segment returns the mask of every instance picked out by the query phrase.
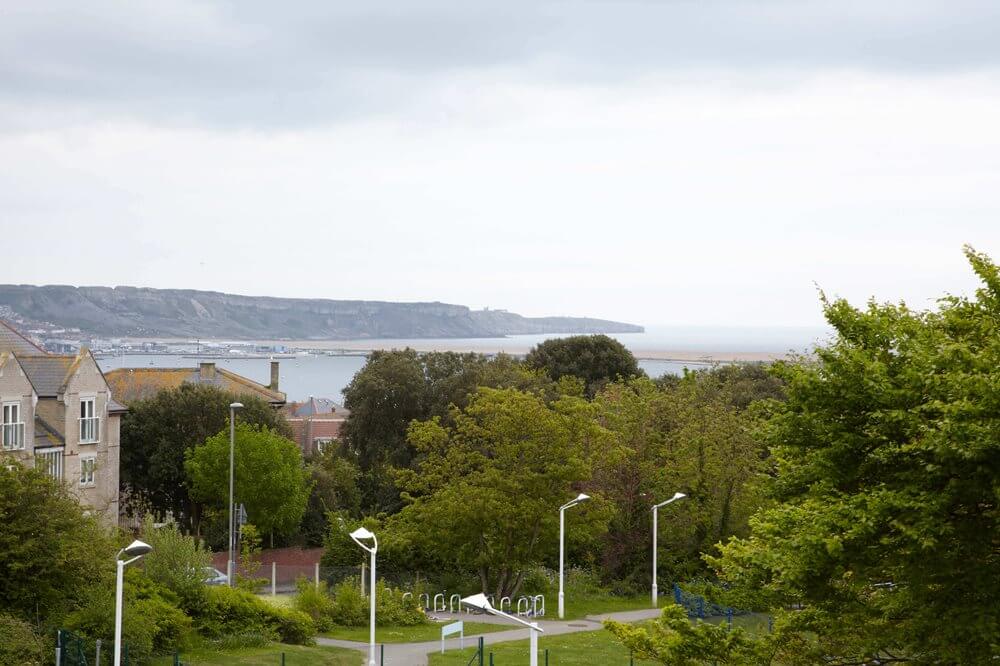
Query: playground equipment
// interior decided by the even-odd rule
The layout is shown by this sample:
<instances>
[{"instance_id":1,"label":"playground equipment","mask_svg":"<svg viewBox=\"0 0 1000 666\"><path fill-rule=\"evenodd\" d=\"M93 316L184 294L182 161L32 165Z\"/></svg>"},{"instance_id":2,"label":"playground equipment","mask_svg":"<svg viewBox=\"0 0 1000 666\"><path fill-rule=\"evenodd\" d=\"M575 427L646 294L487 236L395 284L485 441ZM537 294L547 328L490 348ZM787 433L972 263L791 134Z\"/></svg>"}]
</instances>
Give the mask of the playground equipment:
<instances>
[{"instance_id":1,"label":"playground equipment","mask_svg":"<svg viewBox=\"0 0 1000 666\"><path fill-rule=\"evenodd\" d=\"M529 599L525 596L520 596L517 602L516 609L516 614L519 616L527 616L529 613L530 603Z\"/></svg>"},{"instance_id":2,"label":"playground equipment","mask_svg":"<svg viewBox=\"0 0 1000 666\"><path fill-rule=\"evenodd\" d=\"M422 593L419 597L421 601L421 607L426 610L430 610L430 595L427 593Z\"/></svg>"},{"instance_id":3,"label":"playground equipment","mask_svg":"<svg viewBox=\"0 0 1000 666\"><path fill-rule=\"evenodd\" d=\"M443 612L447 609L445 603L445 596L443 593L439 593L434 596L433 601L433 612ZM438 602L439 598L441 603L440 608L438 606Z\"/></svg>"},{"instance_id":4,"label":"playground equipment","mask_svg":"<svg viewBox=\"0 0 1000 666\"><path fill-rule=\"evenodd\" d=\"M501 598L499 609L501 612L505 612L510 613L511 609L512 609L511 600L510 596L506 596ZM506 603L506 611L504 611L504 606Z\"/></svg>"},{"instance_id":5,"label":"playground equipment","mask_svg":"<svg viewBox=\"0 0 1000 666\"><path fill-rule=\"evenodd\" d=\"M545 615L545 600L544 595L535 595L532 600L532 615L535 617L541 617Z\"/></svg>"},{"instance_id":6,"label":"playground equipment","mask_svg":"<svg viewBox=\"0 0 1000 666\"><path fill-rule=\"evenodd\" d=\"M460 612L461 608L461 595L457 594L452 594L449 600L449 612L452 613Z\"/></svg>"}]
</instances>

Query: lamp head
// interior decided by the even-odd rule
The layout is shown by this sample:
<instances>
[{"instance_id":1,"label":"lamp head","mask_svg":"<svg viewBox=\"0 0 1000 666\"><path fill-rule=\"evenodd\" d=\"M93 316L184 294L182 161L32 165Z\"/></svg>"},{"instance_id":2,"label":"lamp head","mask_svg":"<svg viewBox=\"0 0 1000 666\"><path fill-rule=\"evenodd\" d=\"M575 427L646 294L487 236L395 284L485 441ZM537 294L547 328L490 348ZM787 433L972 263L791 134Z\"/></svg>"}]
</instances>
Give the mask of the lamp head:
<instances>
[{"instance_id":1,"label":"lamp head","mask_svg":"<svg viewBox=\"0 0 1000 666\"><path fill-rule=\"evenodd\" d=\"M493 608L488 599L484 594L480 593L461 599L461 605L469 606L478 610L489 612L493 610Z\"/></svg>"},{"instance_id":2,"label":"lamp head","mask_svg":"<svg viewBox=\"0 0 1000 666\"><path fill-rule=\"evenodd\" d=\"M233 409L239 409L244 407L245 406L241 403L237 402L234 402L230 404L230 408Z\"/></svg>"},{"instance_id":3,"label":"lamp head","mask_svg":"<svg viewBox=\"0 0 1000 666\"><path fill-rule=\"evenodd\" d=\"M153 550L151 546L139 540L135 540L122 551L127 557L140 557L147 554Z\"/></svg>"},{"instance_id":4,"label":"lamp head","mask_svg":"<svg viewBox=\"0 0 1000 666\"><path fill-rule=\"evenodd\" d=\"M361 548L374 555L377 549L377 540L374 533L362 526L350 533L350 536ZM370 539L373 545L370 547L361 542Z\"/></svg>"},{"instance_id":5,"label":"lamp head","mask_svg":"<svg viewBox=\"0 0 1000 666\"><path fill-rule=\"evenodd\" d=\"M684 493L676 492L671 498L667 500L656 505L654 508L659 508L678 500L685 498L686 496Z\"/></svg>"},{"instance_id":6,"label":"lamp head","mask_svg":"<svg viewBox=\"0 0 1000 666\"><path fill-rule=\"evenodd\" d=\"M577 497L575 501L575 502L579 503L590 499L590 496L583 493L580 493Z\"/></svg>"}]
</instances>

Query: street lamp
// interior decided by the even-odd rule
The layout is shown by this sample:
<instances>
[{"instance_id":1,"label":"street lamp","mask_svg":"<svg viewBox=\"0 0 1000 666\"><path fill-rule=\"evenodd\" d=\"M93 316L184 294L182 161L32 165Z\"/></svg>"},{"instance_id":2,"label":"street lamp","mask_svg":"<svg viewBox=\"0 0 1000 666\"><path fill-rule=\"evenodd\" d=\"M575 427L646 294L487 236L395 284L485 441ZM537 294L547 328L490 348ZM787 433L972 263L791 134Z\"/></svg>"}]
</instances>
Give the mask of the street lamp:
<instances>
[{"instance_id":1,"label":"street lamp","mask_svg":"<svg viewBox=\"0 0 1000 666\"><path fill-rule=\"evenodd\" d=\"M529 628L530 632L529 651L530 649L529 666L538 666L538 634L543 631L536 622L530 622L523 620L518 617L505 613L500 610L493 608L488 599L484 594L480 593L462 599L461 604L498 616L513 620Z\"/></svg>"},{"instance_id":2,"label":"street lamp","mask_svg":"<svg viewBox=\"0 0 1000 666\"><path fill-rule=\"evenodd\" d=\"M349 535L362 549L370 553L370 634L369 657L369 666L376 666L375 651L375 622L376 602L375 575L376 563L377 541L375 534L363 527L359 527ZM367 547L361 540L372 540L372 547Z\"/></svg>"},{"instance_id":3,"label":"street lamp","mask_svg":"<svg viewBox=\"0 0 1000 666\"><path fill-rule=\"evenodd\" d=\"M653 514L652 545L652 586L651 590L652 596L652 604L654 608L658 607L657 567L657 546L658 524L658 509L671 503L686 497L684 493L676 492L673 497L652 507Z\"/></svg>"},{"instance_id":4,"label":"street lamp","mask_svg":"<svg viewBox=\"0 0 1000 666\"><path fill-rule=\"evenodd\" d=\"M560 507L560 533L559 556L559 581L558 604L558 613L559 619L564 619L564 539L565 527L564 514L565 510L574 506L582 502L591 499L588 495L581 493L575 499Z\"/></svg>"},{"instance_id":5,"label":"street lamp","mask_svg":"<svg viewBox=\"0 0 1000 666\"><path fill-rule=\"evenodd\" d=\"M128 546L120 550L116 556L117 575L116 580L115 631L114 666L121 666L121 642L123 603L123 577L124 567L152 551L152 546L136 539ZM126 560L120 559L123 554L131 558Z\"/></svg>"},{"instance_id":6,"label":"street lamp","mask_svg":"<svg viewBox=\"0 0 1000 666\"><path fill-rule=\"evenodd\" d=\"M234 587L234 575L235 571L234 560L234 519L233 515L234 505L234 471L235 411L243 407L243 403L235 402L230 404L230 454L229 477L229 539L227 569L227 582L230 587Z\"/></svg>"}]
</instances>

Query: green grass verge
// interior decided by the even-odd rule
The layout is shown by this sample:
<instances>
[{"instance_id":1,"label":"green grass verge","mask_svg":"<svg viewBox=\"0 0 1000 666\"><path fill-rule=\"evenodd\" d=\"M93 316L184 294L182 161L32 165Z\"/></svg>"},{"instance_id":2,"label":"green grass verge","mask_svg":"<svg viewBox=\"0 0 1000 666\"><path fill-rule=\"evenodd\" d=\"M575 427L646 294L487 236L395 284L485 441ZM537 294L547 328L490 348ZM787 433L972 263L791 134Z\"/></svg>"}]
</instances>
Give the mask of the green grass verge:
<instances>
[{"instance_id":1,"label":"green grass verge","mask_svg":"<svg viewBox=\"0 0 1000 666\"><path fill-rule=\"evenodd\" d=\"M312 647L278 644L273 644L265 648L248 648L218 651L205 646L180 653L182 663L188 666L280 666L282 652L286 658L286 666L360 666L363 660L363 655L355 650L321 646ZM150 662L151 666L170 666L174 663L173 656L155 658Z\"/></svg>"},{"instance_id":2,"label":"green grass verge","mask_svg":"<svg viewBox=\"0 0 1000 666\"><path fill-rule=\"evenodd\" d=\"M649 595L622 596L602 595L600 596L576 597L567 596L565 602L565 619L577 619L589 616L615 612L647 609L651 608ZM550 604L547 597L547 613L544 619L549 620L558 619L558 611L557 598L553 598Z\"/></svg>"},{"instance_id":3,"label":"green grass verge","mask_svg":"<svg viewBox=\"0 0 1000 666\"><path fill-rule=\"evenodd\" d=\"M561 666L592 666L596 664L603 666L629 666L629 654L606 629L553 636L542 635L539 640L539 664L544 663L544 650L548 649L550 664ZM489 652L493 654L495 666L502 666L528 663L528 640L523 640L487 646L484 664L489 664ZM476 647L460 650L452 650L444 654L434 653L429 654L429 665L434 666L465 666L475 653ZM655 662L636 660L634 666L655 666Z\"/></svg>"},{"instance_id":4,"label":"green grass verge","mask_svg":"<svg viewBox=\"0 0 1000 666\"><path fill-rule=\"evenodd\" d=\"M420 625L403 627L394 626L384 627L376 627L376 643L395 643L436 641L441 639L441 629L444 624L435 622ZM320 634L325 637L337 639L364 642L369 641L369 629L365 627L342 627L338 626L332 631ZM466 638L492 632L516 629L516 626L464 621L465 634ZM458 638L456 634L449 638Z\"/></svg>"}]
</instances>

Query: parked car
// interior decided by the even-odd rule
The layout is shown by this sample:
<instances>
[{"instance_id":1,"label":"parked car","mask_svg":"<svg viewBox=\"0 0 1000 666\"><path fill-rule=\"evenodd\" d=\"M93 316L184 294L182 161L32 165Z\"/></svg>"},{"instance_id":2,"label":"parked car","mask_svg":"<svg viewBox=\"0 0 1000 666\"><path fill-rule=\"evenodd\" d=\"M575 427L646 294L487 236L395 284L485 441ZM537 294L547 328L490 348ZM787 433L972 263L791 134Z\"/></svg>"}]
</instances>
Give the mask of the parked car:
<instances>
[{"instance_id":1,"label":"parked car","mask_svg":"<svg viewBox=\"0 0 1000 666\"><path fill-rule=\"evenodd\" d=\"M203 570L203 582L208 585L228 585L229 580L227 575L214 567L205 567Z\"/></svg>"}]
</instances>

